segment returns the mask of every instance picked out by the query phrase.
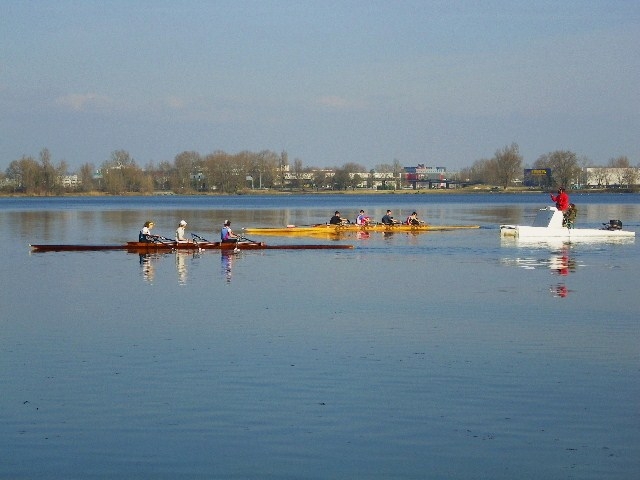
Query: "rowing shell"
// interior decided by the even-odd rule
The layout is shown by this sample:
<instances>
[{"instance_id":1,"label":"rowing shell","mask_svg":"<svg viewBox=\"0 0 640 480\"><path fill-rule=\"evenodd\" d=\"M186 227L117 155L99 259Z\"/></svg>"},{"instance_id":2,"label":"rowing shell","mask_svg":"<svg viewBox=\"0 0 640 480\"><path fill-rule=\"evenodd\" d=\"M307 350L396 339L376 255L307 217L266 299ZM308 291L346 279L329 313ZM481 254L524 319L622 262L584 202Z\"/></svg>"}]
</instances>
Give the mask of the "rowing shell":
<instances>
[{"instance_id":1,"label":"rowing shell","mask_svg":"<svg viewBox=\"0 0 640 480\"><path fill-rule=\"evenodd\" d=\"M30 245L31 251L38 252L81 251L126 250L132 252L149 252L179 250L195 251L203 249L212 250L234 250L236 247L242 250L272 250L276 249L281 250L285 249L290 250L329 249L333 250L340 249L354 249L353 245L335 244L309 244L287 245L270 245L260 242L190 242L186 243L170 242L152 243L142 242L128 242L123 245L94 245L44 244L34 244Z\"/></svg>"},{"instance_id":2,"label":"rowing shell","mask_svg":"<svg viewBox=\"0 0 640 480\"><path fill-rule=\"evenodd\" d=\"M356 232L383 232L387 233L396 232L424 232L445 231L463 229L479 229L480 225L429 225L425 224L417 225L409 225L403 224L387 225L381 224L361 225L349 224L343 225L319 224L318 225L304 226L273 227L255 228L245 228L244 231L249 234L272 235L277 235L281 236L286 235L338 235L343 233Z\"/></svg>"}]
</instances>

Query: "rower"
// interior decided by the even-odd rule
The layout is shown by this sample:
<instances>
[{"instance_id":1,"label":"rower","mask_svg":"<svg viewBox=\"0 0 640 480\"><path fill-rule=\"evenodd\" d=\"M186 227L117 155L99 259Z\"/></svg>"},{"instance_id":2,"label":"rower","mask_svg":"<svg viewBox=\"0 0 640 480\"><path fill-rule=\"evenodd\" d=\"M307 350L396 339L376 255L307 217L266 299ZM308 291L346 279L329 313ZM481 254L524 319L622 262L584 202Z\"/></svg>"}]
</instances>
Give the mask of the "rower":
<instances>
[{"instance_id":1,"label":"rower","mask_svg":"<svg viewBox=\"0 0 640 480\"><path fill-rule=\"evenodd\" d=\"M185 220L181 220L177 229L176 230L176 236L175 238L176 242L181 243L187 243L190 241L184 237L185 233L185 227L187 226L187 222Z\"/></svg>"},{"instance_id":2,"label":"rower","mask_svg":"<svg viewBox=\"0 0 640 480\"><path fill-rule=\"evenodd\" d=\"M417 212L413 211L411 215L407 217L406 222L407 225L420 225L421 221L419 220L417 216Z\"/></svg>"},{"instance_id":3,"label":"rower","mask_svg":"<svg viewBox=\"0 0 640 480\"><path fill-rule=\"evenodd\" d=\"M334 225L341 225L347 223L349 223L349 220L341 217L341 215L339 211L335 211L335 212L334 216L330 218L329 224Z\"/></svg>"},{"instance_id":4,"label":"rower","mask_svg":"<svg viewBox=\"0 0 640 480\"><path fill-rule=\"evenodd\" d=\"M387 210L386 214L382 217L381 223L385 225L391 225L398 224L399 222L393 218L391 210Z\"/></svg>"},{"instance_id":5,"label":"rower","mask_svg":"<svg viewBox=\"0 0 640 480\"><path fill-rule=\"evenodd\" d=\"M139 242L151 243L158 237L151 234L151 230L154 226L154 222L150 221L146 221L139 233Z\"/></svg>"},{"instance_id":6,"label":"rower","mask_svg":"<svg viewBox=\"0 0 640 480\"><path fill-rule=\"evenodd\" d=\"M356 224L364 226L368 225L370 221L370 217L366 216L364 210L360 210L360 212L356 219Z\"/></svg>"},{"instance_id":7,"label":"rower","mask_svg":"<svg viewBox=\"0 0 640 480\"><path fill-rule=\"evenodd\" d=\"M225 220L225 221L221 230L221 241L224 243L237 243L240 237L234 233L230 228L231 224L230 220Z\"/></svg>"}]
</instances>

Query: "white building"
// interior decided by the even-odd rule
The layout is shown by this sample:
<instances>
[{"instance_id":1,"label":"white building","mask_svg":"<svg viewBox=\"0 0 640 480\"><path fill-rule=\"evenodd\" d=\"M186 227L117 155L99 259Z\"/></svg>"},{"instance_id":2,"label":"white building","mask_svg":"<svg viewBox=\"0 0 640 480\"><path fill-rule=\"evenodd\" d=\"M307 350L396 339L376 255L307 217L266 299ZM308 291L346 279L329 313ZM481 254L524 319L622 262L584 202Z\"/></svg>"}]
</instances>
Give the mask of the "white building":
<instances>
[{"instance_id":1,"label":"white building","mask_svg":"<svg viewBox=\"0 0 640 480\"><path fill-rule=\"evenodd\" d=\"M620 168L604 167L586 167L586 182L587 186L594 187L628 186L637 185L640 181L640 168L634 167L624 167Z\"/></svg>"}]
</instances>

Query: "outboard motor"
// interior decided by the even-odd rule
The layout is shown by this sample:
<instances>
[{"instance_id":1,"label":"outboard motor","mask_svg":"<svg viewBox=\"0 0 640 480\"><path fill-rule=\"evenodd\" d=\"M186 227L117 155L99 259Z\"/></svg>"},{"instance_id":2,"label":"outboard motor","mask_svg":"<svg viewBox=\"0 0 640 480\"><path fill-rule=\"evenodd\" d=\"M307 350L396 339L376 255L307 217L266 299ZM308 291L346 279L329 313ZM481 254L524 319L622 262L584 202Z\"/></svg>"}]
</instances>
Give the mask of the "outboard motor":
<instances>
[{"instance_id":1,"label":"outboard motor","mask_svg":"<svg viewBox=\"0 0 640 480\"><path fill-rule=\"evenodd\" d=\"M605 224L605 228L608 230L621 230L622 228L622 222L619 220L610 220L608 224Z\"/></svg>"}]
</instances>

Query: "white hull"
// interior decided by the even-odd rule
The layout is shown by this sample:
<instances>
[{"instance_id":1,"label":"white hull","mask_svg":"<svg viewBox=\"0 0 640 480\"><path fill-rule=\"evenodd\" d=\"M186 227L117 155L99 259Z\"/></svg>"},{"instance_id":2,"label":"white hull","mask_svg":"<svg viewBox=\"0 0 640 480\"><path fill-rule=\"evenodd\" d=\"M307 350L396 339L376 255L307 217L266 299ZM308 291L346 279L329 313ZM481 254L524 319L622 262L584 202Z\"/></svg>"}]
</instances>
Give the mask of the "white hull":
<instances>
[{"instance_id":1,"label":"white hull","mask_svg":"<svg viewBox=\"0 0 640 480\"><path fill-rule=\"evenodd\" d=\"M514 237L525 240L546 240L550 239L572 241L586 240L588 241L626 239L635 238L635 232L622 230L621 229L613 230L608 229L572 228L563 227L562 222L563 214L554 207L547 207L539 211L532 226L512 225L500 225L500 234L504 237Z\"/></svg>"}]
</instances>

